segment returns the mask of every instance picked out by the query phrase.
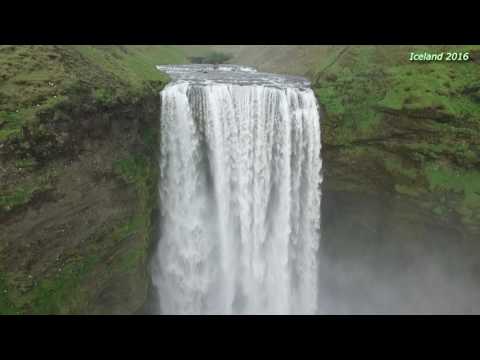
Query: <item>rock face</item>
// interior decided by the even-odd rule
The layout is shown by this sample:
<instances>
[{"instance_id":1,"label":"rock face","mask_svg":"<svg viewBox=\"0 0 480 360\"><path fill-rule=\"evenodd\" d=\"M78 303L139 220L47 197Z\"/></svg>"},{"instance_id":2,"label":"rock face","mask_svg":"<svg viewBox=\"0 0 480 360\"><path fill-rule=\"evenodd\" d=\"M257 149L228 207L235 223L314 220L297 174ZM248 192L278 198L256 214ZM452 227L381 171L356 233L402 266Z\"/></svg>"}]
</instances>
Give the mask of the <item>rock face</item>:
<instances>
[{"instance_id":1,"label":"rock face","mask_svg":"<svg viewBox=\"0 0 480 360\"><path fill-rule=\"evenodd\" d=\"M352 313L479 313L480 262L478 258L480 226L480 182L479 161L480 110L474 97L466 95L480 78L478 65L471 63L461 65L431 64L402 64L398 48L360 47L346 50L338 61L317 77L316 94L324 110L322 125L322 151L324 170L322 209L322 244L325 257L321 263L323 307L327 312Z\"/></svg>"},{"instance_id":2,"label":"rock face","mask_svg":"<svg viewBox=\"0 0 480 360\"><path fill-rule=\"evenodd\" d=\"M150 96L135 102L118 105L113 108L94 108L89 112L76 114L67 120L50 124L49 135L66 134L65 142L55 142L55 150L39 156L35 170L26 172L16 168L15 162L5 160L6 171L2 173L2 183L15 183L17 187L33 188L31 196L23 203L11 209L2 209L0 223L2 229L0 237L0 313L96 313L107 314L131 313L139 309L145 300L149 280L146 271L147 252L150 244L151 224L150 219L156 200L156 158L159 103L157 96ZM44 115L45 121L58 115L58 109ZM9 155L17 144L10 144Z\"/></svg>"},{"instance_id":3,"label":"rock face","mask_svg":"<svg viewBox=\"0 0 480 360\"><path fill-rule=\"evenodd\" d=\"M172 53L168 47L37 45L13 46L0 44L0 314L90 314L131 313L137 311L145 301L149 279L146 272L147 258L153 225L151 218L157 204L157 173L159 113L159 92L168 79L153 67L158 62L183 62L182 57Z\"/></svg>"},{"instance_id":4,"label":"rock face","mask_svg":"<svg viewBox=\"0 0 480 360\"><path fill-rule=\"evenodd\" d=\"M478 156L480 152L480 107L473 94L480 77L480 71L473 61L461 65L440 63L417 64L405 62L404 55L408 53L409 47L360 47L347 49L326 71L319 73L316 83L317 96L325 112L323 139L324 144L323 151L326 164L324 189L373 193L383 193L417 202L418 209L429 210L434 221L450 226L460 226L464 232L478 233L480 229L480 177Z\"/></svg>"}]
</instances>

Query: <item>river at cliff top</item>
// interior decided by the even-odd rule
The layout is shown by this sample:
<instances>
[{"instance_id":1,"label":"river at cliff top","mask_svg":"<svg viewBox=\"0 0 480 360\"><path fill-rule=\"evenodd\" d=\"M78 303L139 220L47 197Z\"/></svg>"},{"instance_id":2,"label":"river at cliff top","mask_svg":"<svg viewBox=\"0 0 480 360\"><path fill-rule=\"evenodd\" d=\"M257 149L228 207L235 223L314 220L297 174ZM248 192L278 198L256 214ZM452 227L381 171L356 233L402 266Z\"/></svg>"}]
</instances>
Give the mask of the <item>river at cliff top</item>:
<instances>
[{"instance_id":1,"label":"river at cliff top","mask_svg":"<svg viewBox=\"0 0 480 360\"><path fill-rule=\"evenodd\" d=\"M241 85L260 85L278 87L282 88L291 87L302 89L306 89L310 88L310 83L305 77L258 72L255 68L237 65L222 65L200 64L193 64L189 65L158 65L157 69L166 73L175 81L187 81L192 84L198 84L219 83Z\"/></svg>"}]
</instances>

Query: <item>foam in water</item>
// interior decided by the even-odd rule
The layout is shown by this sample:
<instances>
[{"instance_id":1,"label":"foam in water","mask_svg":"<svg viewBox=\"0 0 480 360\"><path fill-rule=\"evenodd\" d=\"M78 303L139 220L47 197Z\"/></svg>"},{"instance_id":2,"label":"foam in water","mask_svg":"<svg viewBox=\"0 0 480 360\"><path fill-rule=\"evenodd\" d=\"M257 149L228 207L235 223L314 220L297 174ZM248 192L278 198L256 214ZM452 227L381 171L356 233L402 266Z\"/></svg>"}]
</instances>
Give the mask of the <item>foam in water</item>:
<instances>
[{"instance_id":1,"label":"foam in water","mask_svg":"<svg viewBox=\"0 0 480 360\"><path fill-rule=\"evenodd\" d=\"M170 314L309 314L317 312L318 247L320 238L321 162L320 120L315 96L304 79L283 77L246 70L208 70L210 77L197 67L191 71L177 66L170 73L174 79L162 92L160 181L161 235L152 270L153 281L160 300L159 312ZM237 73L228 77L228 82L218 72ZM191 72L204 75L198 78Z\"/></svg>"}]
</instances>

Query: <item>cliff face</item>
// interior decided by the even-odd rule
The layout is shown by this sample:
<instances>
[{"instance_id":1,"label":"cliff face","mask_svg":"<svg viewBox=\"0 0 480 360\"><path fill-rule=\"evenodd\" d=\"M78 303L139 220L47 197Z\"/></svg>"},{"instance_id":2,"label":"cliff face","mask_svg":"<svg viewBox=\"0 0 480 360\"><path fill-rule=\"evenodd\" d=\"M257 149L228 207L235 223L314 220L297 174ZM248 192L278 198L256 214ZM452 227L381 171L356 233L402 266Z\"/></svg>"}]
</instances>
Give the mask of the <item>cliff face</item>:
<instances>
[{"instance_id":1,"label":"cliff face","mask_svg":"<svg viewBox=\"0 0 480 360\"><path fill-rule=\"evenodd\" d=\"M325 306L330 312L344 313L478 313L480 275L478 253L480 249L480 104L476 95L480 74L478 46L445 48L469 53L472 59L467 63L410 63L407 58L414 47L346 47L338 50L335 59L312 78L317 96L323 110L322 127L324 178L322 204L322 246L321 277ZM417 47L420 52L431 47Z\"/></svg>"},{"instance_id":2,"label":"cliff face","mask_svg":"<svg viewBox=\"0 0 480 360\"><path fill-rule=\"evenodd\" d=\"M0 89L6 94L11 83L24 91L43 95L43 99L32 99L40 105L31 104L32 97L18 97L2 103L2 115L6 122L3 128L1 147L0 248L0 313L27 313L31 314L60 313L132 313L141 307L145 300L149 281L146 272L146 261L152 230L151 216L156 205L159 110L158 94L163 82L147 83L137 87L116 77L73 49L42 47L27 48L19 47L12 49L1 48L12 56L24 54L25 62L18 56L11 66L26 66L36 53L38 59L45 59L40 70L48 72L49 66L66 71L57 81L53 73L40 80L24 69L16 73L10 68ZM88 76L76 77L80 66L88 67L91 73L97 71L88 83ZM27 76L20 84L17 76ZM73 77L72 84L63 83ZM51 86L53 76L55 86Z\"/></svg>"},{"instance_id":3,"label":"cliff face","mask_svg":"<svg viewBox=\"0 0 480 360\"><path fill-rule=\"evenodd\" d=\"M57 157L45 161L41 168L20 174L13 164L6 165L7 176L14 181L16 189L33 187L30 199L2 214L1 257L2 275L3 307L0 312L55 313L126 313L134 311L143 303L147 289L147 279L145 262L150 240L150 218L156 193L155 152L149 138L156 130L158 122L158 98L144 100L136 104L128 104L109 110L109 120L95 114L72 120L82 121L85 127L70 129L67 135L82 137L91 131L95 133L73 144L71 139L66 141L68 148ZM103 129L97 127L101 121Z\"/></svg>"},{"instance_id":4,"label":"cliff face","mask_svg":"<svg viewBox=\"0 0 480 360\"><path fill-rule=\"evenodd\" d=\"M470 61L463 63L414 63L408 61L410 51L418 50L422 47L345 47L333 64L314 76L315 91L324 111L323 152L326 165L324 191L343 191L355 193L387 195L401 201L415 203L416 210L411 221L428 221L454 228L461 233L476 234L480 229L480 141L480 103L475 95L480 75L478 46L464 47L451 47L439 50L466 52L470 54Z\"/></svg>"}]
</instances>

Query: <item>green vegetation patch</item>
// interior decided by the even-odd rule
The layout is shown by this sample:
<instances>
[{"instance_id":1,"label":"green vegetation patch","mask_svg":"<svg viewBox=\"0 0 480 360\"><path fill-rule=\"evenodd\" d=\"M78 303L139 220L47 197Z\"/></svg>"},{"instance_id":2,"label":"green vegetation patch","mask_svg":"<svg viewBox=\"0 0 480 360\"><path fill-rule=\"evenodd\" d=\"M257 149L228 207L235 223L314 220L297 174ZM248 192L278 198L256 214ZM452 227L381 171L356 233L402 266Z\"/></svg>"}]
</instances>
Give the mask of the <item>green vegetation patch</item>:
<instances>
[{"instance_id":1,"label":"green vegetation patch","mask_svg":"<svg viewBox=\"0 0 480 360\"><path fill-rule=\"evenodd\" d=\"M0 148L12 155L7 166L15 171L14 181L0 184L0 215L30 204L46 191L54 190L58 174L53 167L51 152L65 149L54 146L61 144L73 121L80 121L92 113L115 114L111 110L117 105L134 104L148 96L156 95L169 78L156 69L154 65L169 63L186 63L187 59L182 52L171 46L2 46L0 52ZM36 273L18 272L0 272L0 314L28 313L41 314L85 313L100 289L123 273L122 284L111 285L130 291L143 288L146 281L141 278L149 246L152 210L156 203L157 166L152 156L158 147L156 130L146 128L143 135L145 150L114 162L114 169L119 178L136 189L137 199L135 212L102 227L82 245L63 254L60 260L53 259ZM132 294L133 298L142 299L142 294Z\"/></svg>"},{"instance_id":2,"label":"green vegetation patch","mask_svg":"<svg viewBox=\"0 0 480 360\"><path fill-rule=\"evenodd\" d=\"M59 263L51 274L37 278L25 273L11 274L3 275L0 279L0 289L2 293L0 296L0 314L63 314L79 312L84 308L89 299L88 289L83 287L83 282L95 266L99 261L99 256L91 256L89 257L78 257L70 259L64 264Z\"/></svg>"},{"instance_id":3,"label":"green vegetation patch","mask_svg":"<svg viewBox=\"0 0 480 360\"><path fill-rule=\"evenodd\" d=\"M0 143L12 138L23 139L22 128L38 121L41 114L44 121L55 121L59 116L64 119L69 116L69 109L91 111L95 110L92 106L110 107L123 102L133 103L146 95L158 93L168 80L167 76L155 68L157 64L188 63L187 59L183 52L172 46L138 46L48 45L22 45L18 46L0 45Z\"/></svg>"},{"instance_id":4,"label":"green vegetation patch","mask_svg":"<svg viewBox=\"0 0 480 360\"><path fill-rule=\"evenodd\" d=\"M6 281L5 276L4 274L0 273L0 314L9 315L17 314L19 312L18 311L14 303L11 302L10 297L9 288Z\"/></svg>"},{"instance_id":5,"label":"green vegetation patch","mask_svg":"<svg viewBox=\"0 0 480 360\"><path fill-rule=\"evenodd\" d=\"M455 168L434 163L426 167L425 172L429 185L430 191L437 192L452 192L461 196L461 200L456 207L456 211L462 216L462 220L468 224L473 223L478 220L480 209L480 171L473 170L469 171L459 168Z\"/></svg>"},{"instance_id":6,"label":"green vegetation patch","mask_svg":"<svg viewBox=\"0 0 480 360\"><path fill-rule=\"evenodd\" d=\"M22 113L14 112L0 111L0 141L5 140L10 137L15 137L20 135L22 126L24 123L24 110Z\"/></svg>"},{"instance_id":7,"label":"green vegetation patch","mask_svg":"<svg viewBox=\"0 0 480 360\"><path fill-rule=\"evenodd\" d=\"M167 81L168 77L164 74L156 69L155 65L166 64L174 64L187 62L186 57L178 50L170 46L101 46L80 45L72 47L81 53L89 62L97 65L100 71L110 75L113 78L124 83L126 88L130 88L134 90L141 91L146 83L163 83Z\"/></svg>"},{"instance_id":8,"label":"green vegetation patch","mask_svg":"<svg viewBox=\"0 0 480 360\"><path fill-rule=\"evenodd\" d=\"M431 52L452 51L478 53L480 46L470 46L347 46L330 57L328 64L316 71L313 80L314 91L326 115L322 125L322 136L325 144L343 149L334 156L341 157L342 168L332 169L333 174L344 182L352 182L362 185L356 187L362 191L373 190L380 191L381 179L385 177L385 189L389 189L392 182L395 192L417 199L419 205L425 204L435 216L444 217L453 209L465 224L480 224L480 114L480 69L477 58L466 62L409 62L410 52ZM385 175L375 169L372 173L366 172L361 179L352 177L348 172L351 167L375 167L379 162L384 164ZM440 202L447 197L449 201Z\"/></svg>"},{"instance_id":9,"label":"green vegetation patch","mask_svg":"<svg viewBox=\"0 0 480 360\"><path fill-rule=\"evenodd\" d=\"M0 187L0 214L9 212L17 208L27 204L32 200L35 195L54 189L54 181L58 175L55 170L48 169L42 173L39 173L27 179L16 184L4 185ZM24 160L25 163L30 163L30 160Z\"/></svg>"},{"instance_id":10,"label":"green vegetation patch","mask_svg":"<svg viewBox=\"0 0 480 360\"><path fill-rule=\"evenodd\" d=\"M68 264L59 270L57 274L49 278L42 278L33 290L24 300L33 299L28 312L43 314L63 314L82 309L89 298L88 294L82 286L82 282L85 278L92 270L99 260L98 256L91 256L86 258L84 257Z\"/></svg>"},{"instance_id":11,"label":"green vegetation patch","mask_svg":"<svg viewBox=\"0 0 480 360\"><path fill-rule=\"evenodd\" d=\"M382 135L388 128L383 112L387 108L405 116L416 115L416 122L422 122L421 117L445 122L449 121L449 127L462 128L466 134L473 125L477 133L480 120L480 103L476 95L480 88L480 66L472 61L464 63L446 62L437 63L433 62L425 63L412 62L408 60L410 51L446 50L442 47L426 46L349 46L338 52L330 63L314 75L313 88L329 119L325 125L325 140L332 144L345 144L355 140ZM452 46L447 50L470 51L480 47L476 46L465 47ZM438 131L445 124L429 122L429 126ZM424 124L412 124L414 128Z\"/></svg>"},{"instance_id":12,"label":"green vegetation patch","mask_svg":"<svg viewBox=\"0 0 480 360\"><path fill-rule=\"evenodd\" d=\"M384 163L388 171L392 173L397 174L410 180L416 180L418 173L417 169L409 166L396 157L392 156L388 156L384 158Z\"/></svg>"},{"instance_id":13,"label":"green vegetation patch","mask_svg":"<svg viewBox=\"0 0 480 360\"><path fill-rule=\"evenodd\" d=\"M128 222L114 232L114 237L121 239L127 239L131 236L136 235L138 239L143 239L143 241L138 241L130 246L127 252L121 254L118 260L118 266L120 271L128 273L133 272L140 268L146 263L150 241L151 231L151 215L154 208L157 204L156 189L158 178L158 167L154 157L148 157L142 154L135 154L123 159L119 160L114 163L114 170L125 182L134 185L139 199L138 209L135 216ZM157 144L157 137L155 132L150 130L146 130L144 136L145 143L151 148Z\"/></svg>"},{"instance_id":14,"label":"green vegetation patch","mask_svg":"<svg viewBox=\"0 0 480 360\"><path fill-rule=\"evenodd\" d=\"M348 143L355 139L371 136L378 132L378 127L382 118L382 114L378 112L375 106L384 96L385 90L382 84L383 80L381 69L377 68L374 61L375 47L361 47L348 50L319 77L314 84L314 91L335 129L326 128L326 136L331 143Z\"/></svg>"},{"instance_id":15,"label":"green vegetation patch","mask_svg":"<svg viewBox=\"0 0 480 360\"><path fill-rule=\"evenodd\" d=\"M418 63L396 66L387 69L387 79L389 87L385 97L378 105L397 110L405 109L412 110L434 109L441 114L449 115L459 118L478 118L480 113L480 102L465 94L465 89L472 83L472 79L478 79L480 75L478 65L471 62L462 64L448 64L443 62L424 64Z\"/></svg>"},{"instance_id":16,"label":"green vegetation patch","mask_svg":"<svg viewBox=\"0 0 480 360\"><path fill-rule=\"evenodd\" d=\"M149 160L144 156L140 154L135 154L125 159L119 160L115 162L114 167L115 171L128 183L131 183L136 185L141 186L145 185L148 180L150 172L149 164Z\"/></svg>"}]
</instances>

